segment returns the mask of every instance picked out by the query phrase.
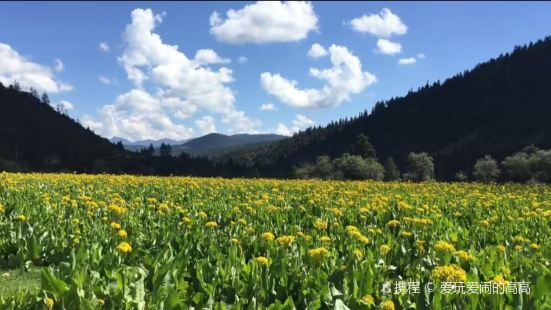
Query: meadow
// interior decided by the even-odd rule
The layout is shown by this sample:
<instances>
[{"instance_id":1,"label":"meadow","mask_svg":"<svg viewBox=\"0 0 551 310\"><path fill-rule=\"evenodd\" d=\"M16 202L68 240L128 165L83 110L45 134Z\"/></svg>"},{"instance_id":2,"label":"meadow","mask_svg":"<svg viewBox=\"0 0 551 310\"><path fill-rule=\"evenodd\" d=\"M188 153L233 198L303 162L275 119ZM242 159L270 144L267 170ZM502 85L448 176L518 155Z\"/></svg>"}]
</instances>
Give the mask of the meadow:
<instances>
[{"instance_id":1,"label":"meadow","mask_svg":"<svg viewBox=\"0 0 551 310\"><path fill-rule=\"evenodd\" d=\"M545 185L451 183L361 182L297 180L238 179L57 174L18 174L0 173L0 309L401 309L551 309L551 186ZM456 288L468 283L485 283L503 288L504 292L450 293L444 289L450 282ZM419 283L419 290L409 291L404 290L403 283ZM529 292L512 290L519 281L528 285Z\"/></svg>"}]
</instances>

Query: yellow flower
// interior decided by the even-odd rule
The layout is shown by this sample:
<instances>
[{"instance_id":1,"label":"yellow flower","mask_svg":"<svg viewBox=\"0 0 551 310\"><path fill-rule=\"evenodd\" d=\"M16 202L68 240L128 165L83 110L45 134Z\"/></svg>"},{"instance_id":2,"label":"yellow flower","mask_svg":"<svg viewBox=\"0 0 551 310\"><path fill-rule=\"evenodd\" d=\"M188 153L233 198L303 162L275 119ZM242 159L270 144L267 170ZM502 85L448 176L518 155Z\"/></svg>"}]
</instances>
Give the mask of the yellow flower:
<instances>
[{"instance_id":1,"label":"yellow flower","mask_svg":"<svg viewBox=\"0 0 551 310\"><path fill-rule=\"evenodd\" d=\"M287 246L294 242L295 238L294 236L285 235L277 238L276 241L281 245Z\"/></svg>"},{"instance_id":2,"label":"yellow flower","mask_svg":"<svg viewBox=\"0 0 551 310\"><path fill-rule=\"evenodd\" d=\"M395 228L399 226L400 226L400 222L397 220L390 220L387 224L388 227Z\"/></svg>"},{"instance_id":3,"label":"yellow flower","mask_svg":"<svg viewBox=\"0 0 551 310\"><path fill-rule=\"evenodd\" d=\"M388 254L391 250L391 247L385 244L384 244L382 245L381 245L379 249L382 254L384 255Z\"/></svg>"},{"instance_id":4,"label":"yellow flower","mask_svg":"<svg viewBox=\"0 0 551 310\"><path fill-rule=\"evenodd\" d=\"M451 244L445 241L437 241L435 247L437 251L444 252L453 252L456 250L454 246Z\"/></svg>"},{"instance_id":5,"label":"yellow flower","mask_svg":"<svg viewBox=\"0 0 551 310\"><path fill-rule=\"evenodd\" d=\"M54 305L54 300L51 298L47 297L44 301L46 305L46 306L48 309L52 309Z\"/></svg>"},{"instance_id":6,"label":"yellow flower","mask_svg":"<svg viewBox=\"0 0 551 310\"><path fill-rule=\"evenodd\" d=\"M337 217L341 216L343 215L343 211L341 209L337 208L330 208L332 209L328 209Z\"/></svg>"},{"instance_id":7,"label":"yellow flower","mask_svg":"<svg viewBox=\"0 0 551 310\"><path fill-rule=\"evenodd\" d=\"M501 275L498 275L494 276L494 277L491 282L493 282L503 285L503 284L507 284L510 282L506 280L505 280L503 276Z\"/></svg>"},{"instance_id":8,"label":"yellow flower","mask_svg":"<svg viewBox=\"0 0 551 310\"><path fill-rule=\"evenodd\" d=\"M299 231L298 233L297 231L297 235L302 238L306 241L308 241L306 242L312 241L312 237L303 233L304 232Z\"/></svg>"},{"instance_id":9,"label":"yellow flower","mask_svg":"<svg viewBox=\"0 0 551 310\"><path fill-rule=\"evenodd\" d=\"M183 224L188 226L191 225L192 221L192 219L190 217L186 216L184 216L181 221Z\"/></svg>"},{"instance_id":10,"label":"yellow flower","mask_svg":"<svg viewBox=\"0 0 551 310\"><path fill-rule=\"evenodd\" d=\"M205 219L209 216L204 212L202 211L198 213L198 216L203 219Z\"/></svg>"},{"instance_id":11,"label":"yellow flower","mask_svg":"<svg viewBox=\"0 0 551 310\"><path fill-rule=\"evenodd\" d=\"M117 214L121 215L125 213L126 213L126 209L122 207L120 207L114 204L112 204L111 206L110 204L109 210Z\"/></svg>"},{"instance_id":12,"label":"yellow flower","mask_svg":"<svg viewBox=\"0 0 551 310\"><path fill-rule=\"evenodd\" d=\"M443 281L452 282L466 282L466 272L460 267L456 265L448 265L446 266L438 266L433 269L432 274L433 278Z\"/></svg>"},{"instance_id":13,"label":"yellow flower","mask_svg":"<svg viewBox=\"0 0 551 310\"><path fill-rule=\"evenodd\" d=\"M469 262L473 260L473 257L469 252L462 250L458 251L455 254L458 258L464 261L465 261Z\"/></svg>"},{"instance_id":14,"label":"yellow flower","mask_svg":"<svg viewBox=\"0 0 551 310\"><path fill-rule=\"evenodd\" d=\"M327 242L327 243L332 241L330 237L326 236L322 236L321 238L320 236L320 241L323 242Z\"/></svg>"},{"instance_id":15,"label":"yellow flower","mask_svg":"<svg viewBox=\"0 0 551 310\"><path fill-rule=\"evenodd\" d=\"M361 235L363 236L359 236L358 239L361 243L367 244L371 241L370 240L368 237Z\"/></svg>"},{"instance_id":16,"label":"yellow flower","mask_svg":"<svg viewBox=\"0 0 551 310\"><path fill-rule=\"evenodd\" d=\"M112 222L111 225L112 228L118 230L122 228L120 224L115 222Z\"/></svg>"},{"instance_id":17,"label":"yellow flower","mask_svg":"<svg viewBox=\"0 0 551 310\"><path fill-rule=\"evenodd\" d=\"M205 226L210 229L218 228L218 226L219 226L217 222L213 221L210 221L206 223Z\"/></svg>"},{"instance_id":18,"label":"yellow flower","mask_svg":"<svg viewBox=\"0 0 551 310\"><path fill-rule=\"evenodd\" d=\"M230 241L232 244L239 245L240 243L239 239L233 238L231 238Z\"/></svg>"},{"instance_id":19,"label":"yellow flower","mask_svg":"<svg viewBox=\"0 0 551 310\"><path fill-rule=\"evenodd\" d=\"M521 252L523 251L523 247L520 245L516 245L514 248L515 251L517 252Z\"/></svg>"},{"instance_id":20,"label":"yellow flower","mask_svg":"<svg viewBox=\"0 0 551 310\"><path fill-rule=\"evenodd\" d=\"M244 225L248 224L247 223L246 220L241 218L241 219L238 220L238 223Z\"/></svg>"},{"instance_id":21,"label":"yellow flower","mask_svg":"<svg viewBox=\"0 0 551 310\"><path fill-rule=\"evenodd\" d=\"M127 238L128 234L127 234L126 230L122 229L117 232L117 233L119 237L125 239L123 238Z\"/></svg>"},{"instance_id":22,"label":"yellow flower","mask_svg":"<svg viewBox=\"0 0 551 310\"><path fill-rule=\"evenodd\" d=\"M316 260L320 260L324 258L326 254L330 253L329 252L326 248L322 247L318 247L320 248L316 248L308 250L308 254L313 258Z\"/></svg>"},{"instance_id":23,"label":"yellow flower","mask_svg":"<svg viewBox=\"0 0 551 310\"><path fill-rule=\"evenodd\" d=\"M354 257L358 260L361 260L362 259L364 255L362 251L359 249L354 249L353 252Z\"/></svg>"},{"instance_id":24,"label":"yellow flower","mask_svg":"<svg viewBox=\"0 0 551 310\"><path fill-rule=\"evenodd\" d=\"M481 219L480 224L484 226L489 226L490 224L491 223L487 220L482 220Z\"/></svg>"},{"instance_id":25,"label":"yellow flower","mask_svg":"<svg viewBox=\"0 0 551 310\"><path fill-rule=\"evenodd\" d=\"M394 304L392 300L386 300L386 301L382 303L381 308L381 309L386 310L394 310L395 308Z\"/></svg>"},{"instance_id":26,"label":"yellow flower","mask_svg":"<svg viewBox=\"0 0 551 310\"><path fill-rule=\"evenodd\" d=\"M524 238L521 236L515 236L513 239L514 242L520 243L524 242Z\"/></svg>"},{"instance_id":27,"label":"yellow flower","mask_svg":"<svg viewBox=\"0 0 551 310\"><path fill-rule=\"evenodd\" d=\"M416 240L415 242L416 246L420 252L424 252L425 251L425 247L426 241L422 240Z\"/></svg>"},{"instance_id":28,"label":"yellow flower","mask_svg":"<svg viewBox=\"0 0 551 310\"><path fill-rule=\"evenodd\" d=\"M132 252L132 248L130 244L126 242L123 242L119 244L116 249L121 253L130 253Z\"/></svg>"},{"instance_id":29,"label":"yellow flower","mask_svg":"<svg viewBox=\"0 0 551 310\"><path fill-rule=\"evenodd\" d=\"M402 231L400 235L403 237L408 238L413 236L413 233L408 231Z\"/></svg>"},{"instance_id":30,"label":"yellow flower","mask_svg":"<svg viewBox=\"0 0 551 310\"><path fill-rule=\"evenodd\" d=\"M15 219L20 222L26 222L28 220L26 216L24 215L20 215L15 218Z\"/></svg>"},{"instance_id":31,"label":"yellow flower","mask_svg":"<svg viewBox=\"0 0 551 310\"><path fill-rule=\"evenodd\" d=\"M159 205L158 211L162 213L165 213L169 211L169 205L165 203L163 203Z\"/></svg>"},{"instance_id":32,"label":"yellow flower","mask_svg":"<svg viewBox=\"0 0 551 310\"><path fill-rule=\"evenodd\" d=\"M530 244L530 249L535 252L540 250L540 246L538 244L534 243Z\"/></svg>"},{"instance_id":33,"label":"yellow flower","mask_svg":"<svg viewBox=\"0 0 551 310\"><path fill-rule=\"evenodd\" d=\"M267 266L269 262L268 258L267 258L263 256L259 256L255 258L255 260L259 265L263 266Z\"/></svg>"},{"instance_id":34,"label":"yellow flower","mask_svg":"<svg viewBox=\"0 0 551 310\"><path fill-rule=\"evenodd\" d=\"M324 231L326 230L328 226L328 222L326 221L322 221L321 219L317 219L314 223L314 227L318 230L320 231Z\"/></svg>"},{"instance_id":35,"label":"yellow flower","mask_svg":"<svg viewBox=\"0 0 551 310\"><path fill-rule=\"evenodd\" d=\"M361 300L368 305L373 306L374 304L374 298L370 295L367 295L363 296Z\"/></svg>"},{"instance_id":36,"label":"yellow flower","mask_svg":"<svg viewBox=\"0 0 551 310\"><path fill-rule=\"evenodd\" d=\"M506 251L506 247L502 245L498 245L497 248L498 251L502 253L504 253Z\"/></svg>"},{"instance_id":37,"label":"yellow flower","mask_svg":"<svg viewBox=\"0 0 551 310\"><path fill-rule=\"evenodd\" d=\"M268 242L273 241L275 238L274 234L270 232L266 232L262 234L262 239L263 239Z\"/></svg>"},{"instance_id":38,"label":"yellow flower","mask_svg":"<svg viewBox=\"0 0 551 310\"><path fill-rule=\"evenodd\" d=\"M0 213L4 213L5 212L5 208L3 204L1 202L0 205Z\"/></svg>"}]
</instances>

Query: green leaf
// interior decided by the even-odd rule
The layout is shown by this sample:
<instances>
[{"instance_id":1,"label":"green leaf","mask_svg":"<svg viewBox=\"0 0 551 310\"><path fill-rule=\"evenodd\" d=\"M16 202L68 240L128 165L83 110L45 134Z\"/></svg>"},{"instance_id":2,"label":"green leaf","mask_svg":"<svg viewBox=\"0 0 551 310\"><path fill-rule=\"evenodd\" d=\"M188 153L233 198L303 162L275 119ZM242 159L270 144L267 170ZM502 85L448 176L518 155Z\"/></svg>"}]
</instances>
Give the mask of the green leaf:
<instances>
[{"instance_id":1,"label":"green leaf","mask_svg":"<svg viewBox=\"0 0 551 310\"><path fill-rule=\"evenodd\" d=\"M42 280L42 289L60 298L69 290L68 285L62 280L55 277L49 269L43 269L41 274Z\"/></svg>"}]
</instances>

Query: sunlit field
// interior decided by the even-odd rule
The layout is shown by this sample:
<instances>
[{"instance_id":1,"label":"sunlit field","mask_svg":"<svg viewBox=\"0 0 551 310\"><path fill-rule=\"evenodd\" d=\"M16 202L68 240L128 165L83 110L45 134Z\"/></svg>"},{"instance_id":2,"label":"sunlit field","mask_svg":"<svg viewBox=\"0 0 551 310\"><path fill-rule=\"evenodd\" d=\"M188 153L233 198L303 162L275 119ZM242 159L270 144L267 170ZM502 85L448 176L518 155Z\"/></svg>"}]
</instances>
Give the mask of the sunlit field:
<instances>
[{"instance_id":1,"label":"sunlit field","mask_svg":"<svg viewBox=\"0 0 551 310\"><path fill-rule=\"evenodd\" d=\"M0 179L0 309L260 309L510 309L548 309L551 305L551 187L543 185L493 185L450 183L405 183L223 179L54 174L3 174ZM467 292L468 283L477 284L478 292ZM499 291L484 291L486 286L497 287ZM445 291L451 282L456 292Z\"/></svg>"}]
</instances>

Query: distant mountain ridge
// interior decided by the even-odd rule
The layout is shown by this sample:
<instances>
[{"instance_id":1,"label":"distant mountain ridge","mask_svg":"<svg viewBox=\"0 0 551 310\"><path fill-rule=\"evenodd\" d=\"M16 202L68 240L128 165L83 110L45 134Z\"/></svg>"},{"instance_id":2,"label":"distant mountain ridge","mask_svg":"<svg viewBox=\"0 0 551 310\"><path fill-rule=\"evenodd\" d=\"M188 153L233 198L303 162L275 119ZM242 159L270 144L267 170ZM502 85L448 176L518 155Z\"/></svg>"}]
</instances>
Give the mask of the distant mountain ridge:
<instances>
[{"instance_id":1,"label":"distant mountain ridge","mask_svg":"<svg viewBox=\"0 0 551 310\"><path fill-rule=\"evenodd\" d=\"M261 143L281 140L289 137L273 134L242 134L228 135L217 133L212 133L199 137L180 141L171 139L151 140L142 140L133 142L123 138L117 137L110 138L110 142L117 143L120 141L127 150L138 151L151 145L156 149L160 147L162 143L171 145L172 149L172 154L176 156L184 152L194 156L209 156L225 152L230 149Z\"/></svg>"}]
</instances>

